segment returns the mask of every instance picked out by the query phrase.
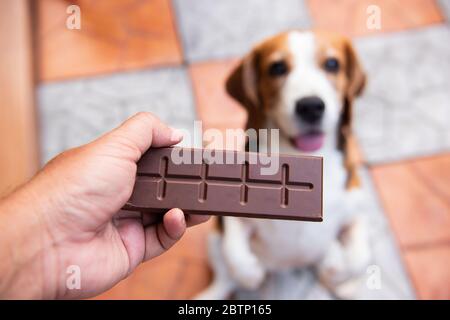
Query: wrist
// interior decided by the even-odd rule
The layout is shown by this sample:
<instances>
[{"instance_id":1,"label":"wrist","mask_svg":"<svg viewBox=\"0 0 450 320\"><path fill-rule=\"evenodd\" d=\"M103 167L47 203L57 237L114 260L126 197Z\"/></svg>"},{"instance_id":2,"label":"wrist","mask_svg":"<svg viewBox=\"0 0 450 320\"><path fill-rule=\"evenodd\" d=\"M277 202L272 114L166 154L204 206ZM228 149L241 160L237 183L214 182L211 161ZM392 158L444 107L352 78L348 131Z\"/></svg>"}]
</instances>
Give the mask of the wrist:
<instances>
[{"instance_id":1,"label":"wrist","mask_svg":"<svg viewBox=\"0 0 450 320\"><path fill-rule=\"evenodd\" d=\"M52 241L47 231L41 209L41 205L33 193L33 187L27 184L16 191L12 194L0 201L0 248L0 297L5 298L19 298L32 299L47 298L48 288L48 284L45 275L49 272L46 270L45 256L51 254Z\"/></svg>"}]
</instances>

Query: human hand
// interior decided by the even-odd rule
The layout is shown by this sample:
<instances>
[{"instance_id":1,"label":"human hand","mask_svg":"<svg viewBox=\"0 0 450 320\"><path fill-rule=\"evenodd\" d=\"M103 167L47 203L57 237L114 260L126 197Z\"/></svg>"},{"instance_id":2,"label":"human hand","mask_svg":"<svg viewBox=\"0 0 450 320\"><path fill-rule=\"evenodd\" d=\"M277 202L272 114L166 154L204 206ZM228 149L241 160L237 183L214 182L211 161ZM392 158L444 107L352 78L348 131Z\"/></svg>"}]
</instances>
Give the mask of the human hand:
<instances>
[{"instance_id":1,"label":"human hand","mask_svg":"<svg viewBox=\"0 0 450 320\"><path fill-rule=\"evenodd\" d=\"M93 296L106 290L129 275L139 264L164 252L180 239L187 227L206 221L208 217L195 215L184 215L180 209L171 209L162 218L151 213L144 214L121 211L122 207L130 197L134 184L137 169L136 162L149 147L169 146L181 142L182 136L149 113L140 113L131 118L119 127L87 145L66 151L49 162L39 174L23 187L0 203L0 224L5 223L0 236L0 246L3 242L9 245L5 258L0 252L0 262L8 258L14 262L12 266L1 268L9 282L7 286L4 281L0 280L0 297L65 298L79 298ZM68 266L76 266L80 272L80 290L70 290L66 284L68 277L67 270ZM15 225L17 230L11 231L8 226ZM29 288L22 288L30 282Z\"/></svg>"}]
</instances>

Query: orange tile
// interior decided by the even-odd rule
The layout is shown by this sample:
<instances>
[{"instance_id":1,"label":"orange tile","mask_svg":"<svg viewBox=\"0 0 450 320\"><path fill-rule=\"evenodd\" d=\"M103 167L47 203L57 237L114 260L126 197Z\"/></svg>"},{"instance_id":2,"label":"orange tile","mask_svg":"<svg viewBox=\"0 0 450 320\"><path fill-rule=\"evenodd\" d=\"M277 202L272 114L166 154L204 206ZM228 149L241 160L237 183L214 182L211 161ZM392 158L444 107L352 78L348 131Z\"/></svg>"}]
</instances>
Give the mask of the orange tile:
<instances>
[{"instance_id":1,"label":"orange tile","mask_svg":"<svg viewBox=\"0 0 450 320\"><path fill-rule=\"evenodd\" d=\"M208 266L205 262L191 261L187 261L183 265L178 277L177 277L176 282L172 287L168 295L168 299L191 299L197 294L206 288L209 284L212 278L212 273Z\"/></svg>"},{"instance_id":2,"label":"orange tile","mask_svg":"<svg viewBox=\"0 0 450 320\"><path fill-rule=\"evenodd\" d=\"M211 275L206 252L206 242L208 233L214 225L213 218L210 221L204 224L190 228L184 236L181 241L164 254L139 266L128 278L124 280L108 291L96 297L95 299L189 299L206 287L210 283Z\"/></svg>"},{"instance_id":3,"label":"orange tile","mask_svg":"<svg viewBox=\"0 0 450 320\"><path fill-rule=\"evenodd\" d=\"M351 36L371 34L379 32L399 31L433 24L442 22L444 20L441 12L438 6L434 0L342 0L338 1L334 0L309 0L307 1L315 27L326 29L334 30ZM381 30L371 30L366 27L366 21L369 16L366 11L369 5L377 5L381 10Z\"/></svg>"},{"instance_id":4,"label":"orange tile","mask_svg":"<svg viewBox=\"0 0 450 320\"><path fill-rule=\"evenodd\" d=\"M404 253L404 258L416 290L418 298L423 299L450 299L450 245L444 245L424 249L408 250Z\"/></svg>"},{"instance_id":5,"label":"orange tile","mask_svg":"<svg viewBox=\"0 0 450 320\"><path fill-rule=\"evenodd\" d=\"M176 285L178 277L184 274L184 270L183 265L180 260L170 259L162 256L145 263L137 268L128 278L122 281L112 289L96 297L95 299L168 299L172 287Z\"/></svg>"},{"instance_id":6,"label":"orange tile","mask_svg":"<svg viewBox=\"0 0 450 320\"><path fill-rule=\"evenodd\" d=\"M388 165L378 166L371 169L373 177L386 212L401 246L405 248L413 246L450 241L450 200L448 194L450 187L450 155L441 156Z\"/></svg>"},{"instance_id":7,"label":"orange tile","mask_svg":"<svg viewBox=\"0 0 450 320\"><path fill-rule=\"evenodd\" d=\"M217 61L192 64L189 68L190 75L192 79L196 101L198 118L203 121L204 128L217 128L222 130L228 128L233 129L244 128L246 120L246 113L244 109L225 92L225 82L232 69L236 64L237 60L229 60L227 61Z\"/></svg>"},{"instance_id":8,"label":"orange tile","mask_svg":"<svg viewBox=\"0 0 450 320\"><path fill-rule=\"evenodd\" d=\"M436 157L430 158L412 162L411 165L420 176L427 185L438 194L439 194L442 199L446 199L450 204L450 154L446 156Z\"/></svg>"},{"instance_id":9,"label":"orange tile","mask_svg":"<svg viewBox=\"0 0 450 320\"><path fill-rule=\"evenodd\" d=\"M102 0L76 0L69 3L78 3L81 9L81 30L67 30L66 25L68 2L60 0L40 0L37 4L37 34L38 64L39 78L44 81L94 75L112 72L162 65L180 64L182 60L182 54L177 38L171 8L170 0L118 0L114 1Z\"/></svg>"}]
</instances>

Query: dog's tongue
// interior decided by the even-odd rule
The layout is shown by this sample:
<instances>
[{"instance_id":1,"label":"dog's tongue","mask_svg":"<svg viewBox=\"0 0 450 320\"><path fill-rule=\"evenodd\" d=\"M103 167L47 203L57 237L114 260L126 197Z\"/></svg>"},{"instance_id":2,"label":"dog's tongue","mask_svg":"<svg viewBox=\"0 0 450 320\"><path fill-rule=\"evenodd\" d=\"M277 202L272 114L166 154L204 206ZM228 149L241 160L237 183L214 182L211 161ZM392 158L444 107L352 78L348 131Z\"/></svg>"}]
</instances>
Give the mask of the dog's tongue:
<instances>
[{"instance_id":1,"label":"dog's tongue","mask_svg":"<svg viewBox=\"0 0 450 320\"><path fill-rule=\"evenodd\" d=\"M302 151L307 152L312 152L317 150L321 148L323 144L324 140L324 134L322 133L305 133L307 134L302 134L294 138L294 142L297 148Z\"/></svg>"}]
</instances>

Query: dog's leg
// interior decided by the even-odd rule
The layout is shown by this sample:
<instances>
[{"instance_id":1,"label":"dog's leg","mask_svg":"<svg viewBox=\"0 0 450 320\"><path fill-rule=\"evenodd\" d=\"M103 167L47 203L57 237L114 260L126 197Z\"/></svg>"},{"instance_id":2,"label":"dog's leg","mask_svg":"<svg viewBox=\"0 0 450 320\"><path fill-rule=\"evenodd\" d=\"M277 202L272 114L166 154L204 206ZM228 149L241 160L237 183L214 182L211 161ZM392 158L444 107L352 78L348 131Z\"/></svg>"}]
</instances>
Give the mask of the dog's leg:
<instances>
[{"instance_id":1,"label":"dog's leg","mask_svg":"<svg viewBox=\"0 0 450 320\"><path fill-rule=\"evenodd\" d=\"M338 297L347 298L351 298L360 285L363 277L371 259L371 253L366 222L360 218L356 218L344 227L338 240L334 242L327 252L325 256L318 266L318 273L320 281L334 293Z\"/></svg>"},{"instance_id":2,"label":"dog's leg","mask_svg":"<svg viewBox=\"0 0 450 320\"><path fill-rule=\"evenodd\" d=\"M200 300L214 300L227 299L229 297L236 286L229 273L224 258L222 248L223 237L219 232L215 231L208 234L208 255L209 261L213 274L213 278L211 284L203 291L193 298L195 299Z\"/></svg>"},{"instance_id":3,"label":"dog's leg","mask_svg":"<svg viewBox=\"0 0 450 320\"><path fill-rule=\"evenodd\" d=\"M251 229L249 225L243 222L242 218L228 217L224 219L224 233L223 250L225 259L231 274L238 284L247 289L256 289L261 285L265 277L266 271L264 267L255 255L251 250L250 243Z\"/></svg>"}]
</instances>

